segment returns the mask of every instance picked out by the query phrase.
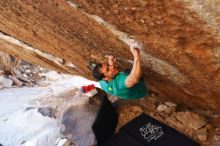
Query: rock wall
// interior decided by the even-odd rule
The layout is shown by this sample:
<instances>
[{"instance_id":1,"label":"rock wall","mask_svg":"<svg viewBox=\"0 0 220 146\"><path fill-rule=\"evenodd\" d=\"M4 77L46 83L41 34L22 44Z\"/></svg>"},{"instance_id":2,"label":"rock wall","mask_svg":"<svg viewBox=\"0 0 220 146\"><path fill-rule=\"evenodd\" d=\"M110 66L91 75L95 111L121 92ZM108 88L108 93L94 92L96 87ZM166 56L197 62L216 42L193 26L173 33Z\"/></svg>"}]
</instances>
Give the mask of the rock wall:
<instances>
[{"instance_id":1,"label":"rock wall","mask_svg":"<svg viewBox=\"0 0 220 146\"><path fill-rule=\"evenodd\" d=\"M103 61L105 54L112 54L120 59L119 66L129 67L132 65L127 61L132 59L128 49L128 45L107 26L96 22L91 15L97 15L120 31L143 44L142 54L143 70L148 86L153 90L164 96L168 97L178 103L184 104L194 108L201 108L215 111L220 113L220 39L219 35L220 21L219 17L220 5L217 0L213 1L169 0L158 1L152 0L116 0L112 1L92 0L74 0L70 1L58 0L50 0L46 2L42 0L37 1L29 0L24 1L20 0L9 1L9 0L0 1L0 31L12 36L42 51L46 52L63 59L71 61L75 66L75 70L83 76L90 77L90 73L87 67L87 62L90 58L99 61Z\"/></svg>"},{"instance_id":2,"label":"rock wall","mask_svg":"<svg viewBox=\"0 0 220 146\"><path fill-rule=\"evenodd\" d=\"M79 72L83 76L89 77L90 75L89 69L87 67L87 60L93 56L103 56L102 54L109 52L115 48L126 48L124 43L120 42L106 29L98 25L97 23L82 12L74 9L68 5L65 1L61 0L57 0L55 1L51 0L46 2L42 0L36 1L29 0L27 1L12 1L6 0L0 2L0 11L1 9L0 18L0 30L4 33L13 37L21 41L25 44L27 44L46 53L49 53L57 57L62 58L73 63L75 67L75 70ZM125 57L125 52L122 50L117 52L120 54L124 54ZM104 48L108 48L108 50L104 50ZM0 39L4 40L3 38Z\"/></svg>"}]
</instances>

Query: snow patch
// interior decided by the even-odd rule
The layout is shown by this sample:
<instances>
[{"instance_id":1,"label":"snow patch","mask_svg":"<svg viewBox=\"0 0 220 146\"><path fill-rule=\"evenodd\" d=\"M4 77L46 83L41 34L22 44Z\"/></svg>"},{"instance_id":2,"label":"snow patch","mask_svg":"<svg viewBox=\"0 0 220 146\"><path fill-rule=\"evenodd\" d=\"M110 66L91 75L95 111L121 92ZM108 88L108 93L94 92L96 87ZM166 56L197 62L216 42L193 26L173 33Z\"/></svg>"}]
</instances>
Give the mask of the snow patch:
<instances>
[{"instance_id":1,"label":"snow patch","mask_svg":"<svg viewBox=\"0 0 220 146\"><path fill-rule=\"evenodd\" d=\"M3 121L0 123L1 131L0 130L1 141L4 146L30 145L33 146L49 146L53 145L53 143L57 138L60 135L56 120L51 118L42 116L41 114L37 112L37 109L30 109L32 110L25 111L21 110L17 111L12 114L7 116L7 120Z\"/></svg>"},{"instance_id":2,"label":"snow patch","mask_svg":"<svg viewBox=\"0 0 220 146\"><path fill-rule=\"evenodd\" d=\"M43 116L37 111L36 107L40 107L42 106L40 103L36 104L37 101L43 99L47 98L49 96L56 96L60 94L75 88L79 88L85 85L94 84L98 87L100 87L98 82L91 81L81 77L63 74L59 74L55 72L50 72L43 75L54 78L57 80L48 81L50 84L46 87L39 87L37 86L33 87L13 88L0 90L0 143L6 146L54 146L56 140L60 135L59 128L57 125L57 120L55 119ZM29 108L29 110L25 110L29 107L34 107L36 108Z\"/></svg>"}]
</instances>

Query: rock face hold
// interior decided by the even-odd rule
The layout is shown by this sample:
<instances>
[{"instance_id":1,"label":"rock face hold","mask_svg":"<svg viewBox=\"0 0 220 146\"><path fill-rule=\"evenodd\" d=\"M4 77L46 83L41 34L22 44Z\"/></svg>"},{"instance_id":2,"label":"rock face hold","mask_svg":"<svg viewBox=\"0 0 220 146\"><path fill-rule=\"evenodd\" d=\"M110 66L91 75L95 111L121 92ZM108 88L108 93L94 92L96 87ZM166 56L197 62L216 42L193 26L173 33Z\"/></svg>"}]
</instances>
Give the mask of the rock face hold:
<instances>
[{"instance_id":1,"label":"rock face hold","mask_svg":"<svg viewBox=\"0 0 220 146\"><path fill-rule=\"evenodd\" d=\"M73 74L77 74L91 79L91 73L87 66L87 61L92 59L99 62L104 61L105 54L111 54L120 59L119 64L120 67L129 68L132 64L127 60L132 60L126 41L121 39L131 37L144 45L141 51L142 59L143 74L150 89L164 96L169 97L171 101L187 105L193 108L201 108L220 112L220 40L218 11L220 7L220 2L216 1L169 0L159 1L152 0L144 1L136 0L98 1L86 0L81 1L69 0L68 2L59 0L47 1L40 0L36 2L32 0L27 1L9 0L0 1L0 7L1 11L0 16L0 31L3 32L0 36L0 49L8 53L13 54L37 64L47 66L56 70ZM41 54L31 53L27 46L22 46L5 38L4 34L11 36L34 48L57 57L56 63L45 57ZM90 15L96 15L113 26L108 26L103 22L99 23ZM64 61L69 61L74 65L71 68L63 65ZM114 25L117 30L113 32L112 29ZM77 4L73 7L73 3Z\"/></svg>"}]
</instances>

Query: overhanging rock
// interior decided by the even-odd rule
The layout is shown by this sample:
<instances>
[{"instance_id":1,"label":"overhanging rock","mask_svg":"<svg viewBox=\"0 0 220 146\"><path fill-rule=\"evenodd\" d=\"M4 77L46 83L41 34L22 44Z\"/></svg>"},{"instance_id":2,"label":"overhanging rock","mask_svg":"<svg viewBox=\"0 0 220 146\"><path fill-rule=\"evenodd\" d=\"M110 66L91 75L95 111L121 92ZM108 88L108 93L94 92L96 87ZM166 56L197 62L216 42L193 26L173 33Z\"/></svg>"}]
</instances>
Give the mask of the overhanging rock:
<instances>
[{"instance_id":1,"label":"overhanging rock","mask_svg":"<svg viewBox=\"0 0 220 146\"><path fill-rule=\"evenodd\" d=\"M220 26L218 14L220 9L220 3L216 1L209 1L172 0L158 1L151 0L145 1L136 0L130 1L123 0L111 1L104 1L100 0L94 1L88 0L78 1L50 0L46 2L42 0L37 1L29 0L27 1L9 0L0 1L0 31L1 31L28 44L41 51L71 62L76 68L71 72L67 67L62 71L74 74L76 73L86 77L91 77L87 64L88 60L93 59L97 61L103 61L105 54L112 54L120 59L120 66L131 67L131 63L126 60L133 60L126 41L123 41L120 31L143 44L144 48L142 52L143 71L147 82L151 89L167 97L171 98L177 102L182 103L195 108L200 108L212 110L220 113L220 41L219 32ZM119 32L113 31L112 27L96 21L91 15L97 15L107 22L113 25ZM42 65L50 64L51 67L57 68L55 64L49 63L43 59L36 57L35 63ZM2 50L10 53L7 48L2 47ZM15 54L22 54L14 49ZM27 53L26 58L30 55L35 56ZM1 44L6 42L0 40ZM20 55L20 57L25 58L25 56ZM215 7L214 11L211 6Z\"/></svg>"}]
</instances>

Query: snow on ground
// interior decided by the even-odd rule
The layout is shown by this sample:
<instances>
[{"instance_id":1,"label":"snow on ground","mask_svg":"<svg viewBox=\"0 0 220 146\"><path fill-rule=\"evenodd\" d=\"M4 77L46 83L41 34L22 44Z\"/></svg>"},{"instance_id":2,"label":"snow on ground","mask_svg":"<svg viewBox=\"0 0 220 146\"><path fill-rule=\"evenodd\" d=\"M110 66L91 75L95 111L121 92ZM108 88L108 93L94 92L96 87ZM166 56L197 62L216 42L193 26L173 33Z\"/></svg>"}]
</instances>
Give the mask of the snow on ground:
<instances>
[{"instance_id":1,"label":"snow on ground","mask_svg":"<svg viewBox=\"0 0 220 146\"><path fill-rule=\"evenodd\" d=\"M44 87L33 87L13 88L0 90L0 143L4 146L54 146L55 141L60 135L56 120L52 118L42 116L41 114L37 112L37 109L31 109L27 110L27 108L32 106L33 102L31 101L38 99L45 98L52 95L57 95L66 91L70 90L74 88L79 88L84 85L93 84L99 87L97 82L90 81L86 79L81 77L62 74L58 74L55 72L50 72L44 75L48 78L48 86Z\"/></svg>"}]
</instances>

